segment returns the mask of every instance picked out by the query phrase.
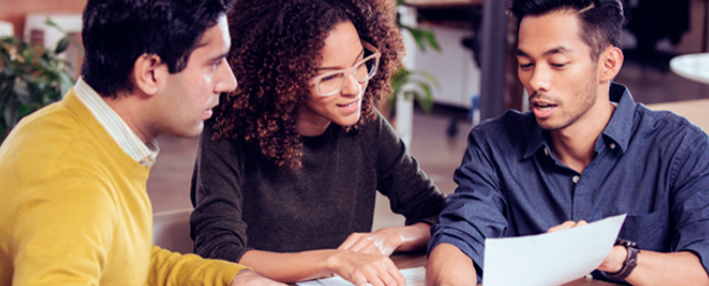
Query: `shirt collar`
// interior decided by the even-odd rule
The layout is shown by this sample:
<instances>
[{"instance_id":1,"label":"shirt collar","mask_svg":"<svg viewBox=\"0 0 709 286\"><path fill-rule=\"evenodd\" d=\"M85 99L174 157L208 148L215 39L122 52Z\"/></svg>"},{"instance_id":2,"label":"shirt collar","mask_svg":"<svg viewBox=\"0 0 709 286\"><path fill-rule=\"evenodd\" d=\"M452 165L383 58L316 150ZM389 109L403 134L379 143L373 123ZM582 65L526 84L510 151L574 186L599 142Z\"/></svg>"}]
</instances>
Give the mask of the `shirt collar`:
<instances>
[{"instance_id":1,"label":"shirt collar","mask_svg":"<svg viewBox=\"0 0 709 286\"><path fill-rule=\"evenodd\" d=\"M78 98L87 108L120 147L132 158L145 167L149 167L153 165L159 152L159 147L156 140L154 139L146 143L142 142L138 136L133 131L122 119L103 99L95 90L79 77L74 87L74 91Z\"/></svg>"},{"instance_id":2,"label":"shirt collar","mask_svg":"<svg viewBox=\"0 0 709 286\"><path fill-rule=\"evenodd\" d=\"M604 130L603 129L602 135L615 142L620 148L623 153L627 150L630 138L630 134L633 124L636 105L629 90L624 85L616 83L611 83L609 98L613 102L617 102L616 108L609 122ZM599 139L596 145L598 151L598 145L604 143Z\"/></svg>"},{"instance_id":3,"label":"shirt collar","mask_svg":"<svg viewBox=\"0 0 709 286\"><path fill-rule=\"evenodd\" d=\"M609 94L610 101L618 104L609 122L603 131L601 135L613 141L620 146L624 153L629 143L630 133L633 123L634 112L636 105L627 87L618 83L611 83ZM528 137L528 143L524 158L528 158L538 151L541 147L548 147L547 136L548 131L544 130L537 124L535 119L531 132ZM598 152L600 144L604 144L600 137L595 145Z\"/></svg>"},{"instance_id":4,"label":"shirt collar","mask_svg":"<svg viewBox=\"0 0 709 286\"><path fill-rule=\"evenodd\" d=\"M547 142L545 136L546 131L541 128L536 121L536 120L532 114L532 120L534 121L531 132L529 135L528 140L527 149L524 155L525 159L531 156L535 153L541 148L546 146Z\"/></svg>"}]
</instances>

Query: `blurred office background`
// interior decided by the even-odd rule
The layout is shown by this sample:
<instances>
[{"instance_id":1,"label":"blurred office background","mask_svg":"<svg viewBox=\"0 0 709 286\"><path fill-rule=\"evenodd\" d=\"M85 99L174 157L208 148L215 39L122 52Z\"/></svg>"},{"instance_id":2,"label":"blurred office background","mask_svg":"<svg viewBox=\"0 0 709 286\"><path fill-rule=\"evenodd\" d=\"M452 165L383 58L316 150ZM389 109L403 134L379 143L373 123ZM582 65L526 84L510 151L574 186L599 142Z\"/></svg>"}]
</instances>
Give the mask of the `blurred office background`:
<instances>
[{"instance_id":1,"label":"blurred office background","mask_svg":"<svg viewBox=\"0 0 709 286\"><path fill-rule=\"evenodd\" d=\"M442 51L420 51L409 37L407 44L408 55L404 62L411 69L430 73L439 84L433 88L433 110L428 114L418 104L404 100L396 105L396 126L409 146L411 154L418 159L422 169L431 177L444 193L453 193L457 185L452 180L454 170L460 163L466 147L466 135L476 122L499 115L506 109L526 110L523 88L516 77L516 60L514 56L514 23L504 16L505 0L407 0L405 5L399 8L402 23L432 28ZM708 0L623 0L628 19L624 33L623 48L627 59L616 81L627 85L638 103L651 104L709 98L709 86L682 78L669 70L669 60L677 55L707 52ZM80 42L81 13L87 0L0 0L0 36L16 36L33 43L52 48L64 33L43 23L48 15L65 32ZM151 174L147 187L156 213L191 208L189 197L189 185L197 147L197 138L159 137L161 152ZM389 212L386 199L379 199L374 228L404 223L403 219ZM71 48L62 56L76 67L81 65L79 49ZM74 69L73 76L78 76L78 69Z\"/></svg>"}]
</instances>

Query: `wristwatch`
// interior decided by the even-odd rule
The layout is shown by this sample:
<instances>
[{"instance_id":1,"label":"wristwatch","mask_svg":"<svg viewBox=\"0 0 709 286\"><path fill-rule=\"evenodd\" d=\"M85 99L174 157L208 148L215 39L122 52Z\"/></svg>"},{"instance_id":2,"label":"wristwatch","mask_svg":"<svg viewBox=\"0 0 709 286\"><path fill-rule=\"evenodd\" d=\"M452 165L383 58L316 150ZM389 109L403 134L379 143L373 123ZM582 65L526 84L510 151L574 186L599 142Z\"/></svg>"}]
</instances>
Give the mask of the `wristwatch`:
<instances>
[{"instance_id":1,"label":"wristwatch","mask_svg":"<svg viewBox=\"0 0 709 286\"><path fill-rule=\"evenodd\" d=\"M634 269L637 265L637 256L640 251L638 244L632 241L625 240L618 237L614 245L620 245L625 247L628 254L625 260L621 269L617 272L611 273L607 273L611 278L618 279L624 279L629 276Z\"/></svg>"}]
</instances>

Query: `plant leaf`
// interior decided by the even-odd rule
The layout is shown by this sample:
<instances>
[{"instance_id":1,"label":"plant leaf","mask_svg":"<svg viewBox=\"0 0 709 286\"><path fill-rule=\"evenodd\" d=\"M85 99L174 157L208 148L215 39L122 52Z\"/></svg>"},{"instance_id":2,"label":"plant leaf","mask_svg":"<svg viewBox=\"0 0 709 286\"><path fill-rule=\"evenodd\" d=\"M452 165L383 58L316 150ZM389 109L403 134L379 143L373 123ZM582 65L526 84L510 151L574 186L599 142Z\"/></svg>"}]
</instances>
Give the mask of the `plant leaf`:
<instances>
[{"instance_id":1,"label":"plant leaf","mask_svg":"<svg viewBox=\"0 0 709 286\"><path fill-rule=\"evenodd\" d=\"M63 71L59 71L61 94L66 94L70 88L74 85L74 81L73 80L67 73ZM60 98L58 98L54 100L58 100Z\"/></svg>"},{"instance_id":2,"label":"plant leaf","mask_svg":"<svg viewBox=\"0 0 709 286\"><path fill-rule=\"evenodd\" d=\"M0 141L9 132L22 117L48 104L61 99L61 89L68 90L73 84L73 80L65 70L67 66L62 59L57 57L57 53L65 52L73 38L67 37L62 38L55 49L51 51L39 45L32 45L16 37L5 37L0 39Z\"/></svg>"},{"instance_id":3,"label":"plant leaf","mask_svg":"<svg viewBox=\"0 0 709 286\"><path fill-rule=\"evenodd\" d=\"M56 28L59 31L66 34L66 32L48 16L47 16L44 23L49 26Z\"/></svg>"},{"instance_id":4,"label":"plant leaf","mask_svg":"<svg viewBox=\"0 0 709 286\"><path fill-rule=\"evenodd\" d=\"M438 52L441 52L441 48L437 40L435 35L435 31L431 30L424 30L424 32L423 34L428 43L431 47L433 49Z\"/></svg>"},{"instance_id":5,"label":"plant leaf","mask_svg":"<svg viewBox=\"0 0 709 286\"><path fill-rule=\"evenodd\" d=\"M27 82L20 80L15 83L15 84L13 88L13 92L16 96L17 100L21 103L27 105L31 105L33 100L32 100L30 92L28 88L28 86Z\"/></svg>"},{"instance_id":6,"label":"plant leaf","mask_svg":"<svg viewBox=\"0 0 709 286\"><path fill-rule=\"evenodd\" d=\"M440 90L441 86L440 84L434 75L426 71L422 70L417 70L417 74L421 76L427 80L431 83L432 83L435 88Z\"/></svg>"},{"instance_id":7,"label":"plant leaf","mask_svg":"<svg viewBox=\"0 0 709 286\"><path fill-rule=\"evenodd\" d=\"M404 30L409 31L417 45L418 49L424 52L426 51L426 46L429 46L436 51L440 52L441 48L435 36L435 32L431 27L425 28L417 27L406 25L400 24L399 26Z\"/></svg>"},{"instance_id":8,"label":"plant leaf","mask_svg":"<svg viewBox=\"0 0 709 286\"><path fill-rule=\"evenodd\" d=\"M5 125L4 124L0 124L0 142L4 141L4 140L7 136L9 132L9 131Z\"/></svg>"},{"instance_id":9,"label":"plant leaf","mask_svg":"<svg viewBox=\"0 0 709 286\"><path fill-rule=\"evenodd\" d=\"M422 32L419 28L413 27L406 25L400 25L402 29L403 29L409 32L414 40L418 49L422 51L426 51L426 47L424 43L424 35L423 37Z\"/></svg>"},{"instance_id":10,"label":"plant leaf","mask_svg":"<svg viewBox=\"0 0 709 286\"><path fill-rule=\"evenodd\" d=\"M3 117L5 124L8 128L8 129L12 129L13 128L17 121L18 111L18 104L16 98L12 96L9 96L6 101L3 110Z\"/></svg>"},{"instance_id":11,"label":"plant leaf","mask_svg":"<svg viewBox=\"0 0 709 286\"><path fill-rule=\"evenodd\" d=\"M70 42L70 38L68 36L64 36L57 44L54 53L57 54L59 54L63 52L67 49Z\"/></svg>"},{"instance_id":12,"label":"plant leaf","mask_svg":"<svg viewBox=\"0 0 709 286\"><path fill-rule=\"evenodd\" d=\"M431 88L431 87L427 82L419 81L421 80L416 80L415 82L418 86L424 93L424 97L418 96L420 97L416 98L419 103L426 113L430 113L431 110L433 106L433 94Z\"/></svg>"},{"instance_id":13,"label":"plant leaf","mask_svg":"<svg viewBox=\"0 0 709 286\"><path fill-rule=\"evenodd\" d=\"M13 77L8 77L10 78L0 78L0 104L5 102L7 97L11 95L12 89L14 85L14 81L15 82ZM1 110L0 110L1 113L3 111Z\"/></svg>"}]
</instances>

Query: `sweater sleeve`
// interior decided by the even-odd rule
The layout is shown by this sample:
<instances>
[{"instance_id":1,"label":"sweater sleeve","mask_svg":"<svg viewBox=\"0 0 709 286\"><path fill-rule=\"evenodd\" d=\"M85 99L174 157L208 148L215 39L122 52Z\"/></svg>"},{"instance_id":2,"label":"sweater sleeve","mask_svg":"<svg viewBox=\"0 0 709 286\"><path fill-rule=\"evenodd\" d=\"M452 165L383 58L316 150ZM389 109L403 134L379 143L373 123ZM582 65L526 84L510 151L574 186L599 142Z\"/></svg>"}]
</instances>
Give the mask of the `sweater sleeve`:
<instances>
[{"instance_id":1,"label":"sweater sleeve","mask_svg":"<svg viewBox=\"0 0 709 286\"><path fill-rule=\"evenodd\" d=\"M27 190L28 197L18 209L16 226L13 230L12 241L14 256L13 265L14 269L12 285L100 285L107 268L112 268L117 273L123 272L129 277L146 279L144 275L133 275L135 271L148 274L147 285L229 285L237 273L246 267L225 261L206 260L196 255L181 255L153 246L150 255L150 269L136 269L137 265L149 266L147 259L143 265L139 262L117 265L115 261L120 261L124 258L138 259L144 257L137 252L129 253L124 257L116 258L118 254L109 252L113 245L120 244L116 239L117 226L116 221L121 219L113 199L101 180L74 169L69 176L67 172L61 172L49 179L53 183ZM121 281L130 284L138 281ZM139 243L128 246L136 247Z\"/></svg>"},{"instance_id":2,"label":"sweater sleeve","mask_svg":"<svg viewBox=\"0 0 709 286\"><path fill-rule=\"evenodd\" d=\"M240 149L231 140L223 139L216 141L211 140L213 131L210 124L205 124L205 129L200 138L200 143L192 179L191 192L192 203L195 208L190 216L190 234L195 243L195 253L206 258L222 259L238 263L245 251L251 250L247 246L247 224L242 220L243 198L241 187L243 160Z\"/></svg>"},{"instance_id":3,"label":"sweater sleeve","mask_svg":"<svg viewBox=\"0 0 709 286\"><path fill-rule=\"evenodd\" d=\"M406 225L411 225L419 222L434 223L441 211L444 203L444 196L433 183L433 182L419 167L418 161L409 154L403 142L385 119L377 112L377 118L371 122L376 133L376 137L372 142L371 148L375 149L377 175L378 179L377 189L389 198L391 211L406 216Z\"/></svg>"},{"instance_id":4,"label":"sweater sleeve","mask_svg":"<svg viewBox=\"0 0 709 286\"><path fill-rule=\"evenodd\" d=\"M15 253L12 261L14 265L11 285L46 285L56 283L64 285L98 285L108 257L108 246L112 243L116 210L109 195L105 192L91 191L101 187L96 181L82 174L71 176L56 175L47 180L53 183L20 190L24 192L26 197L14 213L16 224L12 229L10 253Z\"/></svg>"},{"instance_id":5,"label":"sweater sleeve","mask_svg":"<svg viewBox=\"0 0 709 286\"><path fill-rule=\"evenodd\" d=\"M147 285L203 285L207 286L212 285L229 285L239 271L247 268L243 266L225 261L219 260L204 259L194 254L181 254L163 249L157 246L153 246L151 256L151 267L148 278Z\"/></svg>"}]
</instances>

